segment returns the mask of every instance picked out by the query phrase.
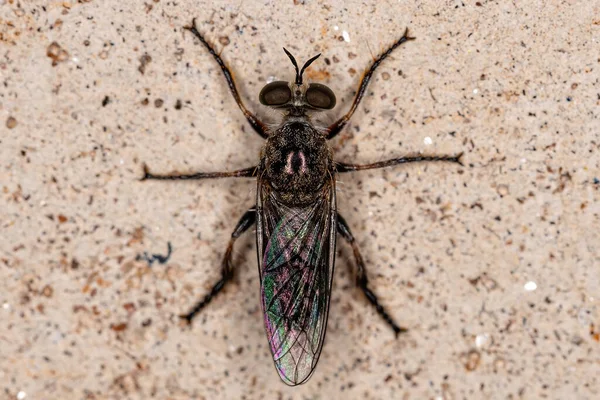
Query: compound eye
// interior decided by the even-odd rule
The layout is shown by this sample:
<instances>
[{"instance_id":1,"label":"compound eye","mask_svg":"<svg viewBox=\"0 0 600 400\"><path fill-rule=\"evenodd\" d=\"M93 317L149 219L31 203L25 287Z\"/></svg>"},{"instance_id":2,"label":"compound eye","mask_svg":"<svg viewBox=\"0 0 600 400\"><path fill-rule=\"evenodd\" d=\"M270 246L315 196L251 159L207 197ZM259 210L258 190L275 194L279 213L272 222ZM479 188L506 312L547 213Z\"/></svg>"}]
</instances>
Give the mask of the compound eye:
<instances>
[{"instance_id":1,"label":"compound eye","mask_svg":"<svg viewBox=\"0 0 600 400\"><path fill-rule=\"evenodd\" d=\"M275 81L266 85L261 91L259 95L259 100L263 105L272 106L277 106L282 105L290 101L292 96L291 91L288 85L288 82L282 81Z\"/></svg>"},{"instance_id":2,"label":"compound eye","mask_svg":"<svg viewBox=\"0 0 600 400\"><path fill-rule=\"evenodd\" d=\"M332 90L326 86L322 84L316 83L311 83L305 94L307 103L313 107L321 109L331 109L335 106L336 102L336 98Z\"/></svg>"}]
</instances>

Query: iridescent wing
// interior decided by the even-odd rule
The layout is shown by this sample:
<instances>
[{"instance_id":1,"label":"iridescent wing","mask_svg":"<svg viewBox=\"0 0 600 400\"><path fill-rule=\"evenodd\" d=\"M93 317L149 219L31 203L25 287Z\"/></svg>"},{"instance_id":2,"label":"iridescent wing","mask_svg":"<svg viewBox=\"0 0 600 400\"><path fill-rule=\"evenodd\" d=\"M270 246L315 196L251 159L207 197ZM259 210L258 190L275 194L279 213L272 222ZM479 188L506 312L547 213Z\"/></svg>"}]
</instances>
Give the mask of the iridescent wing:
<instances>
[{"instance_id":1,"label":"iridescent wing","mask_svg":"<svg viewBox=\"0 0 600 400\"><path fill-rule=\"evenodd\" d=\"M335 185L333 181L327 183L319 197L310 205L299 207L290 207L279 202L266 183L262 185L259 178L257 208L257 241L262 303L266 331L276 367L282 380L289 385L297 385L307 381L315 368L323 345L326 330L335 254L336 222Z\"/></svg>"}]
</instances>

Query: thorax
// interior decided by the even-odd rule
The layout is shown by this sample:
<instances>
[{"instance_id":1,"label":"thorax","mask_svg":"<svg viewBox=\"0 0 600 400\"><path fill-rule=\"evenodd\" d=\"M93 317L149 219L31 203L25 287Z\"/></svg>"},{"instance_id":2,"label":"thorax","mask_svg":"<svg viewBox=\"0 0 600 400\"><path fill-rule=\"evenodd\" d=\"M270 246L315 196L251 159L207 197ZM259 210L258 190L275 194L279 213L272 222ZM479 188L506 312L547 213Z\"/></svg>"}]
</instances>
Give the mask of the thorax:
<instances>
[{"instance_id":1,"label":"thorax","mask_svg":"<svg viewBox=\"0 0 600 400\"><path fill-rule=\"evenodd\" d=\"M333 178L332 167L332 155L325 136L306 121L293 120L284 122L278 129L271 132L261 152L261 169L263 173L261 179L265 180L279 200L288 205L293 206L311 203L319 194L325 182Z\"/></svg>"}]
</instances>

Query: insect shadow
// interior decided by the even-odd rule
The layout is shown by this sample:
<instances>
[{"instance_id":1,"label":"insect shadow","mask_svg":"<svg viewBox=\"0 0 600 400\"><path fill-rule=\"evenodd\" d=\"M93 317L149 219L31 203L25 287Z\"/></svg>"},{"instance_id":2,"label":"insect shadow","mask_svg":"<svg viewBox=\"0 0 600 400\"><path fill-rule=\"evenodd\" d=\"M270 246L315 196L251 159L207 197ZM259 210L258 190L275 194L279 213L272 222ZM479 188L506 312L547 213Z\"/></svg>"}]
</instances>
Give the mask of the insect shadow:
<instances>
[{"instance_id":1,"label":"insect shadow","mask_svg":"<svg viewBox=\"0 0 600 400\"><path fill-rule=\"evenodd\" d=\"M368 164L355 164L335 161L328 141L341 132L356 110L377 67L399 46L415 38L408 36L408 30L391 46L374 60L363 76L349 110L334 123L326 127L316 127L310 119L313 112L333 109L337 101L332 90L323 84L304 82L303 73L321 54L311 57L300 69L295 57L284 48L285 53L295 68L295 78L292 82L276 81L264 86L259 95L259 102L281 112L281 120L277 126L271 129L246 108L240 96L231 72L219 54L197 29L194 18L191 25L184 28L193 34L213 57L220 67L232 95L250 125L259 136L266 140L257 165L231 172L211 172L155 174L144 164L143 180L198 180L230 177L257 178L257 202L241 217L231 236L221 263L221 277L207 294L187 313L181 316L189 323L233 277L232 253L234 244L239 236L255 224L261 300L266 332L276 369L284 383L294 386L306 382L314 371L323 346L327 323L335 257L336 239L338 233L352 248L357 268L357 284L378 313L397 335L407 330L394 321L369 286L366 267L354 237L344 218L338 213L336 203L335 178L337 174L417 162L448 162L462 165L461 160L462 153L454 155L416 155L400 157Z\"/></svg>"}]
</instances>

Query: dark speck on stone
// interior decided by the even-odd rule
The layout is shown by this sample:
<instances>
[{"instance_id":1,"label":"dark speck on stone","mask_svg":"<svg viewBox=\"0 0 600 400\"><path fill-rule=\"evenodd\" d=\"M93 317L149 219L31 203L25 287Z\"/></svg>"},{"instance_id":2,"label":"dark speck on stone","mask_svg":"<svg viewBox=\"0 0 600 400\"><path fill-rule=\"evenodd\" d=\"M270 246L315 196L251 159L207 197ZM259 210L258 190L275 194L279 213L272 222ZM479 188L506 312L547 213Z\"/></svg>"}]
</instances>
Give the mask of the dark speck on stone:
<instances>
[{"instance_id":1,"label":"dark speck on stone","mask_svg":"<svg viewBox=\"0 0 600 400\"><path fill-rule=\"evenodd\" d=\"M593 181L593 183L597 185L600 184L600 179L596 177L595 177Z\"/></svg>"},{"instance_id":2,"label":"dark speck on stone","mask_svg":"<svg viewBox=\"0 0 600 400\"><path fill-rule=\"evenodd\" d=\"M219 42L224 46L228 46L226 45L230 44L230 40L228 36L222 36L219 38Z\"/></svg>"}]
</instances>

